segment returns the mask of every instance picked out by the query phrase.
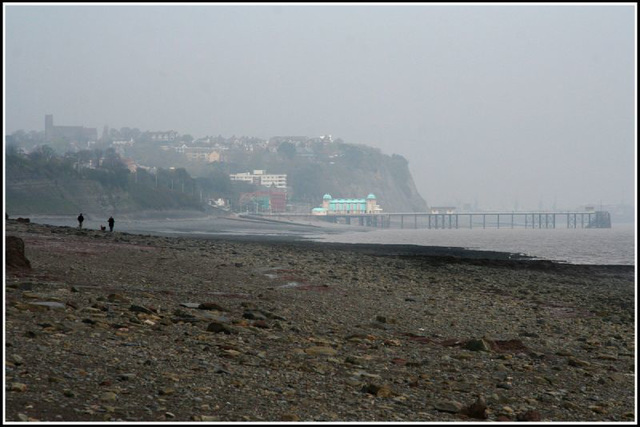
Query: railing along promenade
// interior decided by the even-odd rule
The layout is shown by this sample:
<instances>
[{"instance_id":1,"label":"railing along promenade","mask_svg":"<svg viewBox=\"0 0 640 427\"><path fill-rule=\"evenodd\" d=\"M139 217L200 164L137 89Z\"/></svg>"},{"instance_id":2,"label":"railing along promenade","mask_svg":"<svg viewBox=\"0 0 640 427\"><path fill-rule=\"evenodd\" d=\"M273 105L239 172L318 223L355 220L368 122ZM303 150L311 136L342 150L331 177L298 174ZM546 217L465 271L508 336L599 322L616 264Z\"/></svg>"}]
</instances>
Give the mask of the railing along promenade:
<instances>
[{"instance_id":1,"label":"railing along promenade","mask_svg":"<svg viewBox=\"0 0 640 427\"><path fill-rule=\"evenodd\" d=\"M334 223L357 224L364 226L383 228L425 228L429 229L490 228L538 228L553 229L561 227L572 228L611 228L610 213L606 211L528 212L514 212L481 212L437 213L426 212L422 213L377 213L373 214L351 213L339 213L323 215L314 215L302 213L282 213L260 214L261 217L315 220L327 221Z\"/></svg>"}]
</instances>

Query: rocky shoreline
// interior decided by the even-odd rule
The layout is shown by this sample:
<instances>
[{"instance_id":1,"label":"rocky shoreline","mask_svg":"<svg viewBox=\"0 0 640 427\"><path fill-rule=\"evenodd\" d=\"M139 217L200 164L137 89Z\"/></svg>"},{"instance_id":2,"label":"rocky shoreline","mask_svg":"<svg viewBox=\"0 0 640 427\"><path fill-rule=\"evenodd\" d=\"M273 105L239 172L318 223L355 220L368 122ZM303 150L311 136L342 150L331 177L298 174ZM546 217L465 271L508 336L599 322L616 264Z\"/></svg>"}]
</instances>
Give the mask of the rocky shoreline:
<instances>
[{"instance_id":1,"label":"rocky shoreline","mask_svg":"<svg viewBox=\"0 0 640 427\"><path fill-rule=\"evenodd\" d=\"M21 238L29 265L15 265L8 253L5 283L5 421L248 422L455 422L518 421L541 422L635 422L635 268L631 266L585 266L511 259L507 256L462 250L368 245L347 245L294 241L183 238L85 230L5 220L6 235Z\"/></svg>"}]
</instances>

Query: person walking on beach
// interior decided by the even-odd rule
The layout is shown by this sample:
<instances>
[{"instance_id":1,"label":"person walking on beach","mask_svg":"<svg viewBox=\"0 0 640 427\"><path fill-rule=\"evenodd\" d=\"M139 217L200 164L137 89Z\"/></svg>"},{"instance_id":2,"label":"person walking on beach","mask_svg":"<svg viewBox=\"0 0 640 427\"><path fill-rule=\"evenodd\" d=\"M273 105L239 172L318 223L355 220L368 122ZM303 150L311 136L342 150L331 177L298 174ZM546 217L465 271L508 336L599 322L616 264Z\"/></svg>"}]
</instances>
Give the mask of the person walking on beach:
<instances>
[{"instance_id":1,"label":"person walking on beach","mask_svg":"<svg viewBox=\"0 0 640 427\"><path fill-rule=\"evenodd\" d=\"M113 232L114 223L115 221L111 215L108 220L109 228L110 228L110 232Z\"/></svg>"},{"instance_id":2,"label":"person walking on beach","mask_svg":"<svg viewBox=\"0 0 640 427\"><path fill-rule=\"evenodd\" d=\"M81 229L82 228L82 224L84 220L83 214L81 212L80 214L77 218L79 225L78 227Z\"/></svg>"}]
</instances>

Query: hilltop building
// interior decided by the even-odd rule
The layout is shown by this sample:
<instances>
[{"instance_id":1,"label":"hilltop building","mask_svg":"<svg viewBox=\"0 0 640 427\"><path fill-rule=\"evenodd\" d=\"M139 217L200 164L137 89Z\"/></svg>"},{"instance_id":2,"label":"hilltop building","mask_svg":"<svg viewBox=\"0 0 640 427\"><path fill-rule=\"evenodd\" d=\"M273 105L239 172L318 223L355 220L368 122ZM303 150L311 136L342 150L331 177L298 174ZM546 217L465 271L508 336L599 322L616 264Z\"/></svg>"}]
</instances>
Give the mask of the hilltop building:
<instances>
[{"instance_id":1,"label":"hilltop building","mask_svg":"<svg viewBox=\"0 0 640 427\"><path fill-rule=\"evenodd\" d=\"M172 130L166 131L148 132L148 136L152 141L157 142L169 142L174 141L179 137L178 132Z\"/></svg>"},{"instance_id":2,"label":"hilltop building","mask_svg":"<svg viewBox=\"0 0 640 427\"><path fill-rule=\"evenodd\" d=\"M55 126L53 122L53 115L49 114L45 116L45 141L49 142L60 139L70 142L85 142L97 140L97 128L85 128L81 126Z\"/></svg>"},{"instance_id":3,"label":"hilltop building","mask_svg":"<svg viewBox=\"0 0 640 427\"><path fill-rule=\"evenodd\" d=\"M190 161L203 161L208 163L221 162L222 158L220 151L215 150L210 147L202 146L188 146L185 144L181 144L183 145L174 148L176 152L182 154Z\"/></svg>"},{"instance_id":4,"label":"hilltop building","mask_svg":"<svg viewBox=\"0 0 640 427\"><path fill-rule=\"evenodd\" d=\"M253 173L245 172L247 173L230 174L230 179L233 181L242 181L267 187L272 187L286 189L287 185L287 174L267 174L265 170L254 170Z\"/></svg>"},{"instance_id":5,"label":"hilltop building","mask_svg":"<svg viewBox=\"0 0 640 427\"><path fill-rule=\"evenodd\" d=\"M366 199L335 199L330 195L326 193L323 197L323 203L322 207L312 209L312 215L348 215L373 214L380 213L383 209L377 205L376 196L372 193L368 195Z\"/></svg>"}]
</instances>

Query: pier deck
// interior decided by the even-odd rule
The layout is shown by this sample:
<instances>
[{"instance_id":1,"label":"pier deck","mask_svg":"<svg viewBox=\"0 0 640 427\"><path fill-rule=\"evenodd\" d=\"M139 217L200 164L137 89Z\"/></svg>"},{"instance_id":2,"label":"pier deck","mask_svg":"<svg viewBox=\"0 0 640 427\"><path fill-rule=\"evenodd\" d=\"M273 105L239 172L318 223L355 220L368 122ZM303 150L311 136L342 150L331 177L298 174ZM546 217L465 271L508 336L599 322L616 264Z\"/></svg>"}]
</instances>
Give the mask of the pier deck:
<instances>
[{"instance_id":1,"label":"pier deck","mask_svg":"<svg viewBox=\"0 0 640 427\"><path fill-rule=\"evenodd\" d=\"M611 228L610 214L606 211L538 212L495 212L425 213L393 213L359 214L341 213L326 215L319 215L286 213L264 214L260 215L272 218L283 218L328 221L334 223L356 224L364 226L383 228L407 228L448 229L469 228L538 228L553 229L561 227L570 228Z\"/></svg>"}]
</instances>

